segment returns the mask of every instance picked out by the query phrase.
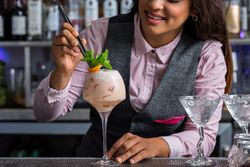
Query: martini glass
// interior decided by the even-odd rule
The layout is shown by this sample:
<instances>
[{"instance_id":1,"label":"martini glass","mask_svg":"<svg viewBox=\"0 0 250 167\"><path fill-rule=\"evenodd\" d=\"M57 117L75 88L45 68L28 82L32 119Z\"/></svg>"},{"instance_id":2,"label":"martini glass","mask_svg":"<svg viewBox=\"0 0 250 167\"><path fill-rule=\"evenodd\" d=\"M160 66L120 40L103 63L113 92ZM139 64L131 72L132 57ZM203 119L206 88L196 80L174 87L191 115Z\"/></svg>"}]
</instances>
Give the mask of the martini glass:
<instances>
[{"instance_id":1,"label":"martini glass","mask_svg":"<svg viewBox=\"0 0 250 167\"><path fill-rule=\"evenodd\" d=\"M107 124L108 118L113 108L126 98L125 87L123 80L120 74L117 70L99 70L101 71L89 73L85 81L83 92L83 96L84 100L91 104L98 112L101 118L102 123L103 143L103 155L102 159L90 165L95 166L99 166L103 167L110 166L118 166L119 164L114 161L108 159L107 152L107 145L106 138L107 128Z\"/></svg>"},{"instance_id":2,"label":"martini glass","mask_svg":"<svg viewBox=\"0 0 250 167\"><path fill-rule=\"evenodd\" d=\"M226 106L234 120L237 122L242 129L244 133L248 133L248 125L250 121L250 94L241 94L231 95L225 94L224 96L223 94L223 99Z\"/></svg>"},{"instance_id":3,"label":"martini glass","mask_svg":"<svg viewBox=\"0 0 250 167\"><path fill-rule=\"evenodd\" d=\"M204 129L207 123L210 119L217 107L221 99L220 97L201 96L195 95L193 96L180 96L179 99L182 105L185 109L188 115L197 128L198 129L200 138L197 145L197 153L196 157L185 162L186 166L212 166L214 165L212 160L205 157L204 158L204 153L201 146L204 138Z\"/></svg>"}]
</instances>

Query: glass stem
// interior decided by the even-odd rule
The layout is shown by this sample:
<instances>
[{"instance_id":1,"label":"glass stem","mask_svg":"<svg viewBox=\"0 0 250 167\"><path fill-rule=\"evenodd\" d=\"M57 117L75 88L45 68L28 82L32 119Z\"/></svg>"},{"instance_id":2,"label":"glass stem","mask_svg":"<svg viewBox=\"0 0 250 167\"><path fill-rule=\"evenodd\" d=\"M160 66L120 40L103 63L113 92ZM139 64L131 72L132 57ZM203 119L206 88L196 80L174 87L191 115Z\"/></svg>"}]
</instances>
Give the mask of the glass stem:
<instances>
[{"instance_id":1,"label":"glass stem","mask_svg":"<svg viewBox=\"0 0 250 167\"><path fill-rule=\"evenodd\" d=\"M99 112L102 122L102 126L103 140L103 158L104 160L108 160L107 149L107 136L106 138L107 134L107 123L110 112Z\"/></svg>"},{"instance_id":2,"label":"glass stem","mask_svg":"<svg viewBox=\"0 0 250 167\"><path fill-rule=\"evenodd\" d=\"M204 128L205 127L202 126L198 127L199 135L200 136L197 146L197 157L204 157L204 153L202 148L201 148L203 140L204 140Z\"/></svg>"},{"instance_id":3,"label":"glass stem","mask_svg":"<svg viewBox=\"0 0 250 167\"><path fill-rule=\"evenodd\" d=\"M248 134L248 124L244 125L242 127L244 133Z\"/></svg>"}]
</instances>

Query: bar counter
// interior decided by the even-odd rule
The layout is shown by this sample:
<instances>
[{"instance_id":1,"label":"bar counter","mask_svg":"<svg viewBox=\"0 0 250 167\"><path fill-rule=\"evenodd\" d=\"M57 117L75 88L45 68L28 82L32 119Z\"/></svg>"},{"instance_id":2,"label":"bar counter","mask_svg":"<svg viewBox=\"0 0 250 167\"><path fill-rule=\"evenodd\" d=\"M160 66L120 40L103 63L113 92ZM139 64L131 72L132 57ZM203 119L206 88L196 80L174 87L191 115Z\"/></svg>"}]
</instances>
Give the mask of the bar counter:
<instances>
[{"instance_id":1,"label":"bar counter","mask_svg":"<svg viewBox=\"0 0 250 167\"><path fill-rule=\"evenodd\" d=\"M7 167L90 167L90 163L98 160L100 159L94 158L0 158L0 166ZM187 159L188 158L175 158L177 159L169 158L152 158L154 159L145 160L133 165L132 165L128 163L121 164L120 167L171 167L180 167L185 166L184 163ZM210 158L215 161L215 165L213 166L220 167L228 167L229 165L226 158L222 157L224 158Z\"/></svg>"}]
</instances>

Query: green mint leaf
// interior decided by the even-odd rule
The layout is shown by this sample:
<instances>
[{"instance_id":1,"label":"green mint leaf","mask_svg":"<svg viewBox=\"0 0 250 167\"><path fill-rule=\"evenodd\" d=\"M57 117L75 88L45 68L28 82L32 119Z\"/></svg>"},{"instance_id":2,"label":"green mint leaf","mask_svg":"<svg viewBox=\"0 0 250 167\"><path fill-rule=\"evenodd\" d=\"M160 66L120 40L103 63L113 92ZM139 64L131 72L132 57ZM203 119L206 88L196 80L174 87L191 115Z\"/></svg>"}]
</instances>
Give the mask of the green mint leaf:
<instances>
[{"instance_id":1,"label":"green mint leaf","mask_svg":"<svg viewBox=\"0 0 250 167\"><path fill-rule=\"evenodd\" d=\"M112 67L109 60L108 60L104 61L104 63L102 65L111 70L112 70Z\"/></svg>"},{"instance_id":2,"label":"green mint leaf","mask_svg":"<svg viewBox=\"0 0 250 167\"><path fill-rule=\"evenodd\" d=\"M85 61L88 62L90 68L92 68L100 64L107 68L111 70L112 68L112 67L109 60L108 61L108 56L109 52L106 48L106 50L100 54L97 54L94 58L94 51L92 50L86 50L86 53L83 59L81 59L81 61Z\"/></svg>"}]
</instances>

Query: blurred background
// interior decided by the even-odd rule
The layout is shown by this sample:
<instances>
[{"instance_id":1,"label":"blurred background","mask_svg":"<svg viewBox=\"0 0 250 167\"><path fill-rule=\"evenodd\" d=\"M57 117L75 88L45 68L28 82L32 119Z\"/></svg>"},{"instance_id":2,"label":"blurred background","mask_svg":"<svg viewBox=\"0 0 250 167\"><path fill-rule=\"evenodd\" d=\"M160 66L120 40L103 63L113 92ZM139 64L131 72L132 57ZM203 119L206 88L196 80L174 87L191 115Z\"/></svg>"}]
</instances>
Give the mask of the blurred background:
<instances>
[{"instance_id":1,"label":"blurred background","mask_svg":"<svg viewBox=\"0 0 250 167\"><path fill-rule=\"evenodd\" d=\"M90 124L88 115L89 111L88 106L83 100L79 99L73 111L57 121L50 123L37 122L34 117L32 110L34 92L40 81L50 72L53 67L50 47L52 38L60 31L63 20L58 11L56 0L0 0L0 157L62 157L71 156L74 150L74 145L86 132ZM231 94L242 93L246 94L250 92L250 0L224 0L227 25L230 37L232 48L234 67L234 73L233 88ZM60 0L67 14L78 31L91 24L91 21L103 17L109 17L129 12L133 0ZM233 135L241 130L233 120L228 111L224 110L217 138L217 143L212 156L227 156L229 150L231 146Z\"/></svg>"}]
</instances>

